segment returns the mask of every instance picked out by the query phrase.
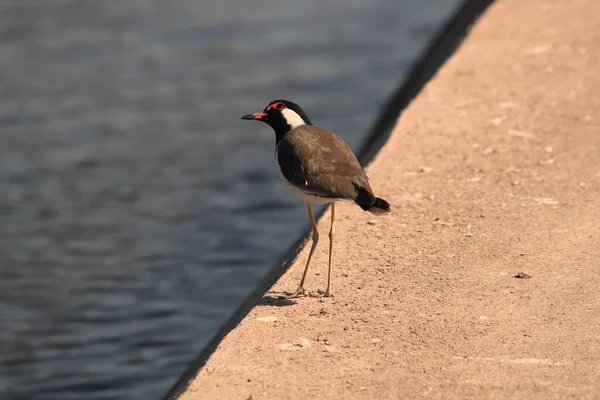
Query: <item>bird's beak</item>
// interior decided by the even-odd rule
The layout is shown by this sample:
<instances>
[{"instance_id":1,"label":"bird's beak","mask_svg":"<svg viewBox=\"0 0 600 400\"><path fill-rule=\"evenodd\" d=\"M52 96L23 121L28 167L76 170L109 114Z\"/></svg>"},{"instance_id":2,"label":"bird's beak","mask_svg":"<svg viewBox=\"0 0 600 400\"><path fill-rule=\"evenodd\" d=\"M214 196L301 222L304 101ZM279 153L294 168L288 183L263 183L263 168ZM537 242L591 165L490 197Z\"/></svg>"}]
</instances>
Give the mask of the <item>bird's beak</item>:
<instances>
[{"instance_id":1,"label":"bird's beak","mask_svg":"<svg viewBox=\"0 0 600 400\"><path fill-rule=\"evenodd\" d=\"M268 113L262 112L257 112L259 113L249 114L245 115L241 117L241 119L250 120L257 120L262 121L266 120L267 114Z\"/></svg>"}]
</instances>

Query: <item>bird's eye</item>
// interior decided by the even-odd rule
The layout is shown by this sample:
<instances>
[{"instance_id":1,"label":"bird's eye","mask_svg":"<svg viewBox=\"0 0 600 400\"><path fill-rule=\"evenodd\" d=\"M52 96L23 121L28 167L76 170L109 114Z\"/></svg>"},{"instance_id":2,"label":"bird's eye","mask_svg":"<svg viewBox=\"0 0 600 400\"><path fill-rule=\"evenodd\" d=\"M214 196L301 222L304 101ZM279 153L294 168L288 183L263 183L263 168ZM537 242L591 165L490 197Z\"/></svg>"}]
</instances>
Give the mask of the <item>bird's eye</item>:
<instances>
[{"instance_id":1,"label":"bird's eye","mask_svg":"<svg viewBox=\"0 0 600 400\"><path fill-rule=\"evenodd\" d=\"M277 103L275 106L276 109L280 110L285 108L285 105L282 103Z\"/></svg>"}]
</instances>

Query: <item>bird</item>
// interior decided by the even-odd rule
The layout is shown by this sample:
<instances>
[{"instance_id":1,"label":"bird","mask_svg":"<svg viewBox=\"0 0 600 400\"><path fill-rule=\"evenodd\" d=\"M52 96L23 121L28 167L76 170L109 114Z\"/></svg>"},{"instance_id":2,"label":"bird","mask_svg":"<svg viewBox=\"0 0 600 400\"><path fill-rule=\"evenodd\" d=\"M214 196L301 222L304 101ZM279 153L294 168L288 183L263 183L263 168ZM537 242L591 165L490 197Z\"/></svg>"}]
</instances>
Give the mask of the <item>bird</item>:
<instances>
[{"instance_id":1,"label":"bird","mask_svg":"<svg viewBox=\"0 0 600 400\"><path fill-rule=\"evenodd\" d=\"M331 204L331 219L329 235L329 256L327 289L318 293L326 297L332 296L331 285L335 211L335 204L339 201L351 201L366 211L379 215L391 212L390 204L385 200L374 195L367 176L356 156L344 140L329 130L313 125L308 116L297 103L285 100L275 100L270 102L262 112L244 115L240 119L260 121L269 125L275 131L275 157L282 177L285 183L297 197L306 203L312 230L312 243L302 277L297 290L286 294L289 299L305 296L306 292L304 286L311 260L319 239L319 235L312 206L314 204Z\"/></svg>"}]
</instances>

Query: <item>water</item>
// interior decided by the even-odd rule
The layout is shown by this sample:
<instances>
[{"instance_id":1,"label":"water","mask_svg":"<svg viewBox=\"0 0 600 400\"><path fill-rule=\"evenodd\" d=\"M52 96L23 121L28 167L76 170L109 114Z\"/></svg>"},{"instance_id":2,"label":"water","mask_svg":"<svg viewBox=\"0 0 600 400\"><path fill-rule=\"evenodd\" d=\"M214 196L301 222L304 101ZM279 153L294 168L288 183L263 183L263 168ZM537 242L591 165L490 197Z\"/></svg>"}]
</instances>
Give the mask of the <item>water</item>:
<instances>
[{"instance_id":1,"label":"water","mask_svg":"<svg viewBox=\"0 0 600 400\"><path fill-rule=\"evenodd\" d=\"M153 399L161 396L306 225L305 208L280 184L273 158L274 135L266 125L240 120L240 115L261 110L271 99L284 98L300 103L314 122L334 130L356 148L386 98L405 76L408 67L456 5L458 0L401 1L395 0L258 1L222 0L218 2L143 0L68 1L64 0L6 0L0 6L0 284L0 399Z\"/></svg>"}]
</instances>

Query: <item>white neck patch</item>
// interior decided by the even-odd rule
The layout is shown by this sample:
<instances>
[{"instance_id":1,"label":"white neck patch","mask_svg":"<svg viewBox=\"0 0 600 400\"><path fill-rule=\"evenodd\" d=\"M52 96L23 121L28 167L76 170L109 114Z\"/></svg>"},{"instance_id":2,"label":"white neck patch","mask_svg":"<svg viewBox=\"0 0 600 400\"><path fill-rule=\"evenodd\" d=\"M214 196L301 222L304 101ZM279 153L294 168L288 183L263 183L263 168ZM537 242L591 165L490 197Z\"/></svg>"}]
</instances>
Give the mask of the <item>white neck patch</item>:
<instances>
[{"instance_id":1,"label":"white neck patch","mask_svg":"<svg viewBox=\"0 0 600 400\"><path fill-rule=\"evenodd\" d=\"M294 111L290 109L286 108L281 111L282 116L284 117L286 121L291 127L291 129L294 129L301 126L306 125L306 122Z\"/></svg>"}]
</instances>

